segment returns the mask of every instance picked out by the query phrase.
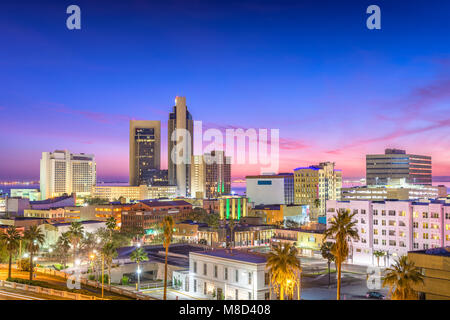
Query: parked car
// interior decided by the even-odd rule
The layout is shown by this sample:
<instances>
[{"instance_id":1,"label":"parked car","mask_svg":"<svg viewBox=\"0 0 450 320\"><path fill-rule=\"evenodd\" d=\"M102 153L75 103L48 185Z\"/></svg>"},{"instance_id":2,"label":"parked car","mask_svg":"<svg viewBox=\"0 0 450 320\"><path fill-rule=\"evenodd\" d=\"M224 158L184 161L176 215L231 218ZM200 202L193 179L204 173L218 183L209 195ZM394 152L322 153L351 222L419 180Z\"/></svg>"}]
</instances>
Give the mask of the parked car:
<instances>
[{"instance_id":1,"label":"parked car","mask_svg":"<svg viewBox=\"0 0 450 320\"><path fill-rule=\"evenodd\" d=\"M373 299L384 299L385 297L381 293L374 291L370 291L366 293L366 298Z\"/></svg>"}]
</instances>

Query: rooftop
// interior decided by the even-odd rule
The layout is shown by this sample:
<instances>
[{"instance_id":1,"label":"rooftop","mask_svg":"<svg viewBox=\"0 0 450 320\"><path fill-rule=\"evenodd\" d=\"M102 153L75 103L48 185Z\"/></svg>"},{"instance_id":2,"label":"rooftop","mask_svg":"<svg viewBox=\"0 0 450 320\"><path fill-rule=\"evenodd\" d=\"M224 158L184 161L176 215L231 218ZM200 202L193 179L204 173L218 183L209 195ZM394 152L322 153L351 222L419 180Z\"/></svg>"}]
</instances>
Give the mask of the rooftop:
<instances>
[{"instance_id":1,"label":"rooftop","mask_svg":"<svg viewBox=\"0 0 450 320\"><path fill-rule=\"evenodd\" d=\"M32 205L45 204L49 204L54 203L68 199L73 198L73 196L71 195L69 196L63 196L52 198L47 199L45 200L35 201L31 201L30 204Z\"/></svg>"},{"instance_id":2,"label":"rooftop","mask_svg":"<svg viewBox=\"0 0 450 320\"><path fill-rule=\"evenodd\" d=\"M138 201L150 207L157 207L176 206L184 206L186 205L191 206L192 204L186 201L182 200L165 201L161 201L153 200L155 201L148 200L144 200L142 201Z\"/></svg>"},{"instance_id":3,"label":"rooftop","mask_svg":"<svg viewBox=\"0 0 450 320\"><path fill-rule=\"evenodd\" d=\"M212 250L201 252L196 252L196 254L204 255L233 260L257 264L266 263L267 259L267 256L262 254L251 252L240 250L236 250L220 249L218 250Z\"/></svg>"},{"instance_id":4,"label":"rooftop","mask_svg":"<svg viewBox=\"0 0 450 320\"><path fill-rule=\"evenodd\" d=\"M439 256L450 257L450 248L448 245L447 247L435 248L424 250L413 251L409 251L409 253L417 253L422 254Z\"/></svg>"}]
</instances>

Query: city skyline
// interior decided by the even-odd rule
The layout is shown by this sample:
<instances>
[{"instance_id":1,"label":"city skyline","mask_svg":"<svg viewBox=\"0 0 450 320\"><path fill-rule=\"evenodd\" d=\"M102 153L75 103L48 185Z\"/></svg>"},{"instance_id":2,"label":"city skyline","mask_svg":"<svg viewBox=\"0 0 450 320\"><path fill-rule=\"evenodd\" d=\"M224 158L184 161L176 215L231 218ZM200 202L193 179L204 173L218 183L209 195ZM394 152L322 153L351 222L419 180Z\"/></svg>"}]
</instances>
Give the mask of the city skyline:
<instances>
[{"instance_id":1,"label":"city skyline","mask_svg":"<svg viewBox=\"0 0 450 320\"><path fill-rule=\"evenodd\" d=\"M307 1L302 4L286 1L262 4L249 1L242 2L185 4L175 1L164 4L146 4L133 0L129 6L112 1L98 4L77 1L83 11L83 27L78 33L65 29L65 5L30 3L25 7L14 4L1 4L0 19L5 42L0 77L0 101L2 146L0 180L38 179L40 153L62 149L96 155L98 179L128 181L128 129L130 119L161 121L161 169L167 169L167 118L176 96L185 96L194 119L203 121L204 128L280 128L280 172L291 172L294 168L325 161L335 162L345 178L361 178L365 176L365 155L381 153L387 148L407 149L410 153L432 156L434 176L450 176L450 128L450 121L445 115L450 98L450 55L448 23L444 13L449 7L449 3L432 4L418 0L406 16L402 5L381 1L383 28L377 34L365 29L365 2L331 3L321 7ZM233 165L232 176L234 180L258 173L259 167ZM122 15L128 18L111 21L104 18Z\"/></svg>"}]
</instances>

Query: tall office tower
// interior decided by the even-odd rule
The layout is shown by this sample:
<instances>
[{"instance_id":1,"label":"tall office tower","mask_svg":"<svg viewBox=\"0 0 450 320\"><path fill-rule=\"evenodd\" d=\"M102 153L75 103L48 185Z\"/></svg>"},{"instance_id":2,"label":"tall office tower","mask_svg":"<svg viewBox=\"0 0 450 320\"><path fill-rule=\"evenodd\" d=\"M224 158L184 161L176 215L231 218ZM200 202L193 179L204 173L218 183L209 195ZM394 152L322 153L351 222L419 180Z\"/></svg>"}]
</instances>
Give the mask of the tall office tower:
<instances>
[{"instance_id":1,"label":"tall office tower","mask_svg":"<svg viewBox=\"0 0 450 320\"><path fill-rule=\"evenodd\" d=\"M94 154L72 154L66 150L62 151L58 150L54 152L43 152L40 162L40 187L42 200L66 194L76 193L79 195L89 195L91 191L92 187L96 185L96 166Z\"/></svg>"},{"instance_id":2,"label":"tall office tower","mask_svg":"<svg viewBox=\"0 0 450 320\"><path fill-rule=\"evenodd\" d=\"M177 186L178 194L181 196L189 196L191 192L190 189L190 163L193 147L193 121L191 115L187 109L185 97L176 97L173 112L169 113L168 128L168 168L169 184ZM172 158L172 153L174 157L178 154L180 158L179 163L175 163ZM172 135L174 135L174 141L172 141Z\"/></svg>"},{"instance_id":3,"label":"tall office tower","mask_svg":"<svg viewBox=\"0 0 450 320\"><path fill-rule=\"evenodd\" d=\"M384 154L366 155L366 185L397 185L400 181L404 181L409 184L420 185L432 185L432 164L431 157L429 156L406 154L405 150L391 149L386 149Z\"/></svg>"},{"instance_id":4,"label":"tall office tower","mask_svg":"<svg viewBox=\"0 0 450 320\"><path fill-rule=\"evenodd\" d=\"M155 173L160 170L160 151L161 147L160 138L160 121L144 121L130 120L130 135L129 148L130 152L129 157L129 182L130 186L148 185L152 184Z\"/></svg>"},{"instance_id":5,"label":"tall office tower","mask_svg":"<svg viewBox=\"0 0 450 320\"><path fill-rule=\"evenodd\" d=\"M294 169L294 200L295 204L309 205L310 209L310 219L315 220L320 216L325 216L326 212L326 200L340 200L342 184L342 173L340 170L334 169L335 164L330 162L325 162L315 166L303 167Z\"/></svg>"},{"instance_id":6,"label":"tall office tower","mask_svg":"<svg viewBox=\"0 0 450 320\"><path fill-rule=\"evenodd\" d=\"M191 169L190 167L191 173L190 177L191 179L191 196L198 198L204 198L205 194L206 179L206 175L205 164L203 159L203 155L193 155L191 162Z\"/></svg>"},{"instance_id":7,"label":"tall office tower","mask_svg":"<svg viewBox=\"0 0 450 320\"><path fill-rule=\"evenodd\" d=\"M225 155L224 151L211 151L213 152L204 154L205 170L205 184L206 198L215 198L223 194L231 194L231 158L226 156Z\"/></svg>"}]
</instances>

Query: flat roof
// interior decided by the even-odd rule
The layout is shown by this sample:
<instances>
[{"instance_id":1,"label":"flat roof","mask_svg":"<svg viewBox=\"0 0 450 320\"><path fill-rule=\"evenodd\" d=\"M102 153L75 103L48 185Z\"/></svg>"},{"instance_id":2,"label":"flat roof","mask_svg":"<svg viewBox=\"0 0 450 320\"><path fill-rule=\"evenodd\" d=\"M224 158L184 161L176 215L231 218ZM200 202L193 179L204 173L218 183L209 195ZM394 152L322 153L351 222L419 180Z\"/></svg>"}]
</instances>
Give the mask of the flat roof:
<instances>
[{"instance_id":1,"label":"flat roof","mask_svg":"<svg viewBox=\"0 0 450 320\"><path fill-rule=\"evenodd\" d=\"M410 251L407 253L415 253L429 255L439 256L450 257L450 246L446 246L448 247L435 248L423 250L414 251Z\"/></svg>"},{"instance_id":2,"label":"flat roof","mask_svg":"<svg viewBox=\"0 0 450 320\"><path fill-rule=\"evenodd\" d=\"M262 263L267 263L267 257L266 255L240 250L219 249L217 250L210 250L202 252L194 252L197 254L215 257L228 259L257 264Z\"/></svg>"}]
</instances>

